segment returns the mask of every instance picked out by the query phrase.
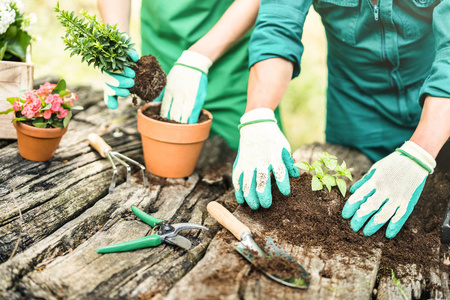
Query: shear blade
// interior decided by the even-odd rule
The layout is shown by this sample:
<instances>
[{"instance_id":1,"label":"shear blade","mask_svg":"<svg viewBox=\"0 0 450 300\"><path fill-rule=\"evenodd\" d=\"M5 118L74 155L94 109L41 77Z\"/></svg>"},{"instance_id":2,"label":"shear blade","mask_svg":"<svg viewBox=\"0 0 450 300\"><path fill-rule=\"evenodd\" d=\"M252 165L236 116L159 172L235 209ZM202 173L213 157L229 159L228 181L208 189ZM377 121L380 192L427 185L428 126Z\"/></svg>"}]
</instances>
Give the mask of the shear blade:
<instances>
[{"instance_id":1,"label":"shear blade","mask_svg":"<svg viewBox=\"0 0 450 300\"><path fill-rule=\"evenodd\" d=\"M166 237L164 241L170 244L178 246L186 250L189 250L191 247L191 242L186 238L182 236L177 236L179 235L172 237Z\"/></svg>"}]
</instances>

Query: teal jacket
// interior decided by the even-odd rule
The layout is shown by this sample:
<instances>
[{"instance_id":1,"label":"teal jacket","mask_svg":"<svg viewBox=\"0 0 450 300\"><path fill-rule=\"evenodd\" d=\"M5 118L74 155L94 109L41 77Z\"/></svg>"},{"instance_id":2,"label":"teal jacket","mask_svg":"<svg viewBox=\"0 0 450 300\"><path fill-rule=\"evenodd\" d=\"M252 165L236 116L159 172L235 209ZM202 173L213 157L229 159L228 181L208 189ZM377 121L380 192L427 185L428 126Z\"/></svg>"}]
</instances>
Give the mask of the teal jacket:
<instances>
[{"instance_id":1,"label":"teal jacket","mask_svg":"<svg viewBox=\"0 0 450 300\"><path fill-rule=\"evenodd\" d=\"M256 24L250 41L249 52L250 67L260 61L275 57L282 57L294 62L293 78L300 73L300 64L303 48L301 41L304 21L311 6L321 15L326 32L328 44L328 61L327 118L326 132L327 142L358 148L375 161L381 159L410 138L419 121L421 112L421 104L427 95L438 97L450 98L450 0L283 0L261 0L260 8Z\"/></svg>"}]
</instances>

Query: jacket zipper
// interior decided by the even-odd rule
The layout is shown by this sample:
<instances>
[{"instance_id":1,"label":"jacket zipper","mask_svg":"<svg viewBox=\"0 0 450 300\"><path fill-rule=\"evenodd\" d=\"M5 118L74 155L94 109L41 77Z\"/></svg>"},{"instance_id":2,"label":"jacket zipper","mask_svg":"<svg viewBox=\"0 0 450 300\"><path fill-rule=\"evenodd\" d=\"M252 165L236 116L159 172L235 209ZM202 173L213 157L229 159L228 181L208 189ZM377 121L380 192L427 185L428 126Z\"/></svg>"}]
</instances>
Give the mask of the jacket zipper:
<instances>
[{"instance_id":1,"label":"jacket zipper","mask_svg":"<svg viewBox=\"0 0 450 300\"><path fill-rule=\"evenodd\" d=\"M371 0L370 2L373 7L374 18L377 23L379 24L381 33L382 55L382 59L385 61L387 61L387 59L385 45L385 33L384 26L381 20L380 19L379 0L377 0L376 4L372 4ZM394 83L390 75L389 77L389 81L392 87L393 85L394 87Z\"/></svg>"}]
</instances>

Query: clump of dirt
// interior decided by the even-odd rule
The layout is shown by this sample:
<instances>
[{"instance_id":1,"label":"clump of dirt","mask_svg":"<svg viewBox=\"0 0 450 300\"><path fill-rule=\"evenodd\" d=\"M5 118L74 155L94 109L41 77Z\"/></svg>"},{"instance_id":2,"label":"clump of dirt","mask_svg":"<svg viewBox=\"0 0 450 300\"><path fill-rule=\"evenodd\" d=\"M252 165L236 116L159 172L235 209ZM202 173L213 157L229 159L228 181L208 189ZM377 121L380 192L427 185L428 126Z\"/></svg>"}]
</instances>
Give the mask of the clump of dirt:
<instances>
[{"instance_id":1,"label":"clump of dirt","mask_svg":"<svg viewBox=\"0 0 450 300\"><path fill-rule=\"evenodd\" d=\"M262 257L255 253L254 252L254 257L252 260L253 264L259 269L264 272L272 275L280 279L287 280L291 278L297 278L301 277L302 273L300 268L298 267L296 263L281 256L276 256Z\"/></svg>"},{"instance_id":2,"label":"clump of dirt","mask_svg":"<svg viewBox=\"0 0 450 300\"><path fill-rule=\"evenodd\" d=\"M154 56L150 55L145 55L140 58L131 68L135 71L136 75L134 79L136 84L130 89L130 93L137 95L141 99L147 102L153 101L161 92L165 86L167 81L166 76L164 72L161 68L157 60ZM136 100L134 97L133 102L136 106Z\"/></svg>"},{"instance_id":3,"label":"clump of dirt","mask_svg":"<svg viewBox=\"0 0 450 300\"><path fill-rule=\"evenodd\" d=\"M275 184L272 185L273 205L268 209L251 210L248 206L244 208L244 212L255 222L264 226L267 237L274 235L292 244L307 247L322 247L323 252L329 254L340 253L347 254L352 252L367 256L373 255L370 250L379 247L382 251L382 257L380 268L391 268L395 269L401 265L414 264L426 271L433 267L438 267L442 270L450 270L449 266L441 264L439 256L440 242L440 227L450 195L450 183L445 175L437 173L429 177L421 197L412 214L399 233L394 239L389 240L385 236L386 225L371 237L364 237L362 231L354 233L350 227L350 220L342 219L341 212L346 200L337 192L333 190L329 193L322 191L312 191L310 187L311 176L304 173L300 177L291 179L291 193L288 197L281 194Z\"/></svg>"},{"instance_id":4,"label":"clump of dirt","mask_svg":"<svg viewBox=\"0 0 450 300\"><path fill-rule=\"evenodd\" d=\"M182 124L182 123L166 118L160 116L160 112L161 106L154 106L151 105L141 112L147 117L160 121L170 123ZM197 123L201 123L205 122L209 120L209 116L202 111L200 114L199 118Z\"/></svg>"},{"instance_id":5,"label":"clump of dirt","mask_svg":"<svg viewBox=\"0 0 450 300\"><path fill-rule=\"evenodd\" d=\"M276 277L281 279L300 278L303 274L303 273L296 261L292 261L282 256L278 255L269 248L267 248L267 240L258 234L252 234L255 243L265 252L268 257L261 257L256 251L252 250L247 250L255 257L252 261L255 266L262 271L270 274Z\"/></svg>"}]
</instances>

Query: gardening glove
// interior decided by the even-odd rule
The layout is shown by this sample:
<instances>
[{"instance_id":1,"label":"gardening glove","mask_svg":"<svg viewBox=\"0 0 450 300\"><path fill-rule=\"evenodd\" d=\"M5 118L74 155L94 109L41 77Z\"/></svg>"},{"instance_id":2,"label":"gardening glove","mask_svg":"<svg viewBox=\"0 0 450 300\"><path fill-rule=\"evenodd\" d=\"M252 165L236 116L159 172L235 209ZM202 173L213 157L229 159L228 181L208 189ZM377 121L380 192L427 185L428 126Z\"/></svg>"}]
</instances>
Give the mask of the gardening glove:
<instances>
[{"instance_id":1,"label":"gardening glove","mask_svg":"<svg viewBox=\"0 0 450 300\"><path fill-rule=\"evenodd\" d=\"M134 82L135 72L130 67L126 67L123 73L105 71L101 73L104 81L104 101L108 108L112 109L116 109L118 106L118 96L122 97L126 97L130 95L129 88L134 87ZM128 53L133 62L137 62L139 59L139 54L134 49L130 49Z\"/></svg>"},{"instance_id":2,"label":"gardening glove","mask_svg":"<svg viewBox=\"0 0 450 300\"><path fill-rule=\"evenodd\" d=\"M355 232L362 228L368 219L373 216L367 223L363 230L364 236L370 236L380 229L384 224L390 220L386 232L386 237L391 238L395 237L402 227L412 212L414 207L418 200L425 184L427 176L433 172L436 163L432 156L418 145L410 141L406 141L403 146L388 156L374 164L367 174L360 180L353 185L349 191L354 194L350 196L342 211L342 216L347 219L353 216L351 223L351 227Z\"/></svg>"},{"instance_id":3,"label":"gardening glove","mask_svg":"<svg viewBox=\"0 0 450 300\"><path fill-rule=\"evenodd\" d=\"M179 122L192 124L197 122L206 97L207 85L208 82L207 77L208 71L213 62L210 59L196 52L186 50L181 55L168 74L166 87L156 101L162 101L160 116L171 119Z\"/></svg>"},{"instance_id":4,"label":"gardening glove","mask_svg":"<svg viewBox=\"0 0 450 300\"><path fill-rule=\"evenodd\" d=\"M271 207L272 202L270 174L272 170L274 174L278 188L282 194L287 195L290 193L290 186L289 177L299 177L299 170L294 164L289 143L278 127L272 110L267 108L259 108L248 112L241 117L239 128L240 130L240 141L238 154L234 163L232 177L237 203L242 204L246 201L250 208L256 210L260 205L265 208Z\"/></svg>"}]
</instances>

